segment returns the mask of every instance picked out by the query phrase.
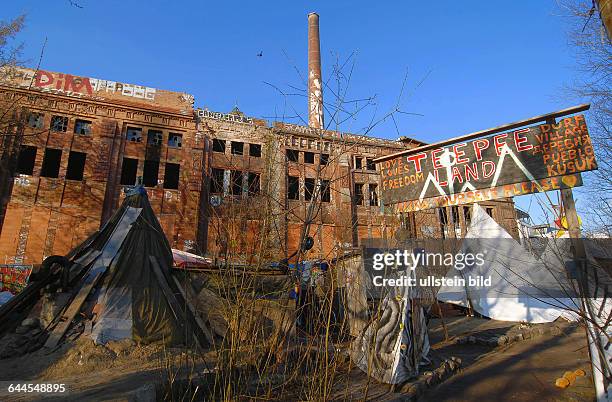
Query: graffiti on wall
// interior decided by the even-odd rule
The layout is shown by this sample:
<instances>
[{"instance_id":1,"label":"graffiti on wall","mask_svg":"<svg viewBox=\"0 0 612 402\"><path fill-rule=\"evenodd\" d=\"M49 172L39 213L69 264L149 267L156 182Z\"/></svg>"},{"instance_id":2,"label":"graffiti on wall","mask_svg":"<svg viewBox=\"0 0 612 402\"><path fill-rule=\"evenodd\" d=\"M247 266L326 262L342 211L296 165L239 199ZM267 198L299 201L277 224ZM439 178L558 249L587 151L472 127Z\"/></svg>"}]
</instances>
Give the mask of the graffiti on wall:
<instances>
[{"instance_id":1,"label":"graffiti on wall","mask_svg":"<svg viewBox=\"0 0 612 402\"><path fill-rule=\"evenodd\" d=\"M43 70L34 71L25 69L20 71L17 79L19 86L37 89L42 91L77 97L88 96L94 97L109 93L129 97L148 100L155 100L156 89L148 87L118 82L93 78L76 76L68 74L48 72Z\"/></svg>"},{"instance_id":2,"label":"graffiti on wall","mask_svg":"<svg viewBox=\"0 0 612 402\"><path fill-rule=\"evenodd\" d=\"M226 113L214 112L206 110L197 110L197 115L202 118L207 118L219 120L223 120L242 123L250 124L254 123L253 122L252 118L246 116L235 114L230 113Z\"/></svg>"}]
</instances>

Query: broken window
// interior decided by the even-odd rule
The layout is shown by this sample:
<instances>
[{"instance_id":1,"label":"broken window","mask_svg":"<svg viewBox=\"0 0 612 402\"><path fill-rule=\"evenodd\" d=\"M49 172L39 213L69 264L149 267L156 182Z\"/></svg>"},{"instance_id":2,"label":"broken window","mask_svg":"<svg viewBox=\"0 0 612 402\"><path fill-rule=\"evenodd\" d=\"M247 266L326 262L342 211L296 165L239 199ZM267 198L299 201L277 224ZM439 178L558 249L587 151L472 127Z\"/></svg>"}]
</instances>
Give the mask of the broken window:
<instances>
[{"instance_id":1,"label":"broken window","mask_svg":"<svg viewBox=\"0 0 612 402\"><path fill-rule=\"evenodd\" d=\"M249 172L248 175L248 194L251 195L255 195L259 193L260 191L260 174L258 173Z\"/></svg>"},{"instance_id":2,"label":"broken window","mask_svg":"<svg viewBox=\"0 0 612 402\"><path fill-rule=\"evenodd\" d=\"M162 131L156 130L148 130L147 137L147 143L148 145L157 146L161 146L163 143L163 135Z\"/></svg>"},{"instance_id":3,"label":"broken window","mask_svg":"<svg viewBox=\"0 0 612 402\"><path fill-rule=\"evenodd\" d=\"M235 155L243 155L243 153L244 143L240 142L236 142L232 141L231 144L231 153Z\"/></svg>"},{"instance_id":4,"label":"broken window","mask_svg":"<svg viewBox=\"0 0 612 402\"><path fill-rule=\"evenodd\" d=\"M362 169L363 167L362 162L362 158L358 156L355 156L355 169Z\"/></svg>"},{"instance_id":5,"label":"broken window","mask_svg":"<svg viewBox=\"0 0 612 402\"><path fill-rule=\"evenodd\" d=\"M330 190L330 181L328 180L321 180L321 191L320 189L321 195L321 201L324 202L329 202L331 201Z\"/></svg>"},{"instance_id":6,"label":"broken window","mask_svg":"<svg viewBox=\"0 0 612 402\"><path fill-rule=\"evenodd\" d=\"M158 184L159 161L149 160L144 160L143 179L143 185L146 187L156 187Z\"/></svg>"},{"instance_id":7,"label":"broken window","mask_svg":"<svg viewBox=\"0 0 612 402\"><path fill-rule=\"evenodd\" d=\"M69 154L68 164L67 168L66 179L71 180L76 180L80 181L83 180L83 176L86 159L87 154L86 153L71 151Z\"/></svg>"},{"instance_id":8,"label":"broken window","mask_svg":"<svg viewBox=\"0 0 612 402\"><path fill-rule=\"evenodd\" d=\"M224 193L224 169L212 168L212 171L210 179L210 192L214 194L215 193Z\"/></svg>"},{"instance_id":9,"label":"broken window","mask_svg":"<svg viewBox=\"0 0 612 402\"><path fill-rule=\"evenodd\" d=\"M213 139L213 152L225 153L225 140L215 139Z\"/></svg>"},{"instance_id":10,"label":"broken window","mask_svg":"<svg viewBox=\"0 0 612 402\"><path fill-rule=\"evenodd\" d=\"M305 178L304 184L305 194L304 192L305 200L310 201L313 197L314 192L315 188L315 179L313 178Z\"/></svg>"},{"instance_id":11,"label":"broken window","mask_svg":"<svg viewBox=\"0 0 612 402\"><path fill-rule=\"evenodd\" d=\"M376 166L373 159L371 158L366 158L366 169L369 171L374 171L376 170Z\"/></svg>"},{"instance_id":12,"label":"broken window","mask_svg":"<svg viewBox=\"0 0 612 402\"><path fill-rule=\"evenodd\" d=\"M51 121L51 130L57 132L65 132L67 131L68 121L68 117L62 116L52 116Z\"/></svg>"},{"instance_id":13,"label":"broken window","mask_svg":"<svg viewBox=\"0 0 612 402\"><path fill-rule=\"evenodd\" d=\"M486 213L491 217L493 217L493 209L495 208L491 207L487 207L486 209Z\"/></svg>"},{"instance_id":14,"label":"broken window","mask_svg":"<svg viewBox=\"0 0 612 402\"><path fill-rule=\"evenodd\" d=\"M299 158L299 152L296 150L291 149L287 149L286 152L286 156L288 161L294 162L298 162Z\"/></svg>"},{"instance_id":15,"label":"broken window","mask_svg":"<svg viewBox=\"0 0 612 402\"><path fill-rule=\"evenodd\" d=\"M287 193L287 195L288 199L295 200L299 200L299 179L298 177L288 176Z\"/></svg>"},{"instance_id":16,"label":"broken window","mask_svg":"<svg viewBox=\"0 0 612 402\"><path fill-rule=\"evenodd\" d=\"M46 148L44 156L40 176L44 177L57 178L59 175L60 166L62 150L56 149Z\"/></svg>"},{"instance_id":17,"label":"broken window","mask_svg":"<svg viewBox=\"0 0 612 402\"><path fill-rule=\"evenodd\" d=\"M259 144L249 144L249 156L254 157L261 157L261 145Z\"/></svg>"},{"instance_id":18,"label":"broken window","mask_svg":"<svg viewBox=\"0 0 612 402\"><path fill-rule=\"evenodd\" d=\"M90 121L83 120L77 119L75 123L74 133L75 133L83 135L90 135L91 133L91 128L92 122Z\"/></svg>"},{"instance_id":19,"label":"broken window","mask_svg":"<svg viewBox=\"0 0 612 402\"><path fill-rule=\"evenodd\" d=\"M369 196L370 206L377 206L379 205L378 192L378 185L376 184L369 184Z\"/></svg>"},{"instance_id":20,"label":"broken window","mask_svg":"<svg viewBox=\"0 0 612 402\"><path fill-rule=\"evenodd\" d=\"M237 196L243 195L242 194L243 184L243 172L241 171L231 171L231 194Z\"/></svg>"},{"instance_id":21,"label":"broken window","mask_svg":"<svg viewBox=\"0 0 612 402\"><path fill-rule=\"evenodd\" d=\"M314 164L314 153L310 152L304 152L304 163L313 164Z\"/></svg>"},{"instance_id":22,"label":"broken window","mask_svg":"<svg viewBox=\"0 0 612 402\"><path fill-rule=\"evenodd\" d=\"M170 147L177 148L181 148L182 146L182 134L176 133L169 133L168 142L168 146Z\"/></svg>"},{"instance_id":23,"label":"broken window","mask_svg":"<svg viewBox=\"0 0 612 402\"><path fill-rule=\"evenodd\" d=\"M138 143L142 142L142 129L140 128L128 127L127 130L126 137L128 141L133 142L138 142Z\"/></svg>"},{"instance_id":24,"label":"broken window","mask_svg":"<svg viewBox=\"0 0 612 402\"><path fill-rule=\"evenodd\" d=\"M127 158L123 158L121 174L120 184L125 185L134 185L136 182L138 163L138 159Z\"/></svg>"},{"instance_id":25,"label":"broken window","mask_svg":"<svg viewBox=\"0 0 612 402\"><path fill-rule=\"evenodd\" d=\"M354 201L356 205L363 205L364 203L363 184L361 183L355 183L354 186Z\"/></svg>"},{"instance_id":26,"label":"broken window","mask_svg":"<svg viewBox=\"0 0 612 402\"><path fill-rule=\"evenodd\" d=\"M41 113L34 113L34 112L29 114L28 119L28 126L32 128L36 128L40 129L43 127L44 119L44 115Z\"/></svg>"},{"instance_id":27,"label":"broken window","mask_svg":"<svg viewBox=\"0 0 612 402\"><path fill-rule=\"evenodd\" d=\"M37 150L36 146L22 146L18 157L17 168L17 173L19 174L32 175L33 173L35 162Z\"/></svg>"},{"instance_id":28,"label":"broken window","mask_svg":"<svg viewBox=\"0 0 612 402\"><path fill-rule=\"evenodd\" d=\"M165 166L164 178L163 189L178 189L179 181L180 165L173 163L166 163Z\"/></svg>"},{"instance_id":29,"label":"broken window","mask_svg":"<svg viewBox=\"0 0 612 402\"><path fill-rule=\"evenodd\" d=\"M322 153L320 156L320 165L327 165L329 161L329 154Z\"/></svg>"}]
</instances>

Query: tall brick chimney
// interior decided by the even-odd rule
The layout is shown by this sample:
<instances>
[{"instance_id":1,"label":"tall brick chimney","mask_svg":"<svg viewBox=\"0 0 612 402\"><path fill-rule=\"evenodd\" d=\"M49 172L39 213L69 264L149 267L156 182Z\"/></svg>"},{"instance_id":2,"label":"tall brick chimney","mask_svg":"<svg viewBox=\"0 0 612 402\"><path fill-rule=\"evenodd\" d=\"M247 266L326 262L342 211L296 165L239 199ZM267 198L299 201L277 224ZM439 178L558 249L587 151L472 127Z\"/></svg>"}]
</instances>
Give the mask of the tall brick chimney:
<instances>
[{"instance_id":1,"label":"tall brick chimney","mask_svg":"<svg viewBox=\"0 0 612 402\"><path fill-rule=\"evenodd\" d=\"M323 111L324 113L321 71L320 41L319 36L319 16L315 12L308 14L308 96L309 118L309 126L315 128L324 128Z\"/></svg>"}]
</instances>

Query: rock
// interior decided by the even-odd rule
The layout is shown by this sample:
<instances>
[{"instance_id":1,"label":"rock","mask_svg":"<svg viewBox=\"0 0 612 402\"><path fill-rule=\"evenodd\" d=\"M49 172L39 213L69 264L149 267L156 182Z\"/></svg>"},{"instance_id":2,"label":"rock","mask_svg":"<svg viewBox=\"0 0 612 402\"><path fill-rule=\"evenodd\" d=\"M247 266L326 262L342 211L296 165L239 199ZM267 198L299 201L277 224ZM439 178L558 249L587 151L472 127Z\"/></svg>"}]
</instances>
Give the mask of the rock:
<instances>
[{"instance_id":1,"label":"rock","mask_svg":"<svg viewBox=\"0 0 612 402\"><path fill-rule=\"evenodd\" d=\"M555 385L558 387L563 389L567 388L570 384L570 382L565 378L558 378L557 380L556 378Z\"/></svg>"},{"instance_id":2,"label":"rock","mask_svg":"<svg viewBox=\"0 0 612 402\"><path fill-rule=\"evenodd\" d=\"M459 368L461 366L462 362L461 358L453 356L453 357L449 358L454 362L458 365Z\"/></svg>"},{"instance_id":3,"label":"rock","mask_svg":"<svg viewBox=\"0 0 612 402\"><path fill-rule=\"evenodd\" d=\"M40 328L40 319L35 317L30 317L32 318L26 318L26 319L22 321L21 326L30 328Z\"/></svg>"},{"instance_id":4,"label":"rock","mask_svg":"<svg viewBox=\"0 0 612 402\"><path fill-rule=\"evenodd\" d=\"M487 340L487 344L488 346L492 346L494 347L498 345L498 339L496 338L491 338Z\"/></svg>"},{"instance_id":5,"label":"rock","mask_svg":"<svg viewBox=\"0 0 612 402\"><path fill-rule=\"evenodd\" d=\"M469 336L468 338L468 342L472 344L475 344L476 342L476 338L473 336Z\"/></svg>"},{"instance_id":6,"label":"rock","mask_svg":"<svg viewBox=\"0 0 612 402\"><path fill-rule=\"evenodd\" d=\"M24 326L20 326L15 329L15 334L22 335L27 334L25 333L29 332L30 328Z\"/></svg>"},{"instance_id":7,"label":"rock","mask_svg":"<svg viewBox=\"0 0 612 402\"><path fill-rule=\"evenodd\" d=\"M463 344L467 343L467 338L465 337L459 337L461 338L457 338L455 342L457 343L455 344Z\"/></svg>"},{"instance_id":8,"label":"rock","mask_svg":"<svg viewBox=\"0 0 612 402\"><path fill-rule=\"evenodd\" d=\"M558 326L551 326L549 330L552 335L561 335L562 331L561 330Z\"/></svg>"},{"instance_id":9,"label":"rock","mask_svg":"<svg viewBox=\"0 0 612 402\"><path fill-rule=\"evenodd\" d=\"M509 341L509 340L508 336L504 335L503 335L497 338L497 344L500 346L507 344Z\"/></svg>"},{"instance_id":10,"label":"rock","mask_svg":"<svg viewBox=\"0 0 612 402\"><path fill-rule=\"evenodd\" d=\"M515 341L519 342L523 340L524 338L523 333L517 333L514 338Z\"/></svg>"}]
</instances>

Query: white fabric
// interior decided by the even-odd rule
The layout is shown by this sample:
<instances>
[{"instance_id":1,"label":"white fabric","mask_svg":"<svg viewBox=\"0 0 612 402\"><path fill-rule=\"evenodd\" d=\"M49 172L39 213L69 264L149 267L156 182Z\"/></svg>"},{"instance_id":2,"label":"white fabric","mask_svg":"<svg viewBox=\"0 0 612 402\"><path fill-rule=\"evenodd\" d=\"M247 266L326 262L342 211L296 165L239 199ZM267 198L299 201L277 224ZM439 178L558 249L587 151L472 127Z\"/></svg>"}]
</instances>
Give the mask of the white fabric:
<instances>
[{"instance_id":1,"label":"white fabric","mask_svg":"<svg viewBox=\"0 0 612 402\"><path fill-rule=\"evenodd\" d=\"M440 288L437 296L438 300L467 307L469 302L475 311L490 318L502 321L521 321L533 323L551 322L561 317L574 321L577 317L570 311L579 309L578 301L572 299L565 289L569 289L562 263L545 263L537 258L518 243L478 205L474 204L472 214L472 221L465 238L470 240L462 244L462 252L482 252L486 250L483 266L474 266L469 273L473 276L491 277L491 288L444 286ZM463 277L461 272L451 268L447 274L447 278ZM554 297L547 297L547 292L540 288L556 290ZM466 247L477 248L466 251ZM551 256L548 251L545 258Z\"/></svg>"}]
</instances>

